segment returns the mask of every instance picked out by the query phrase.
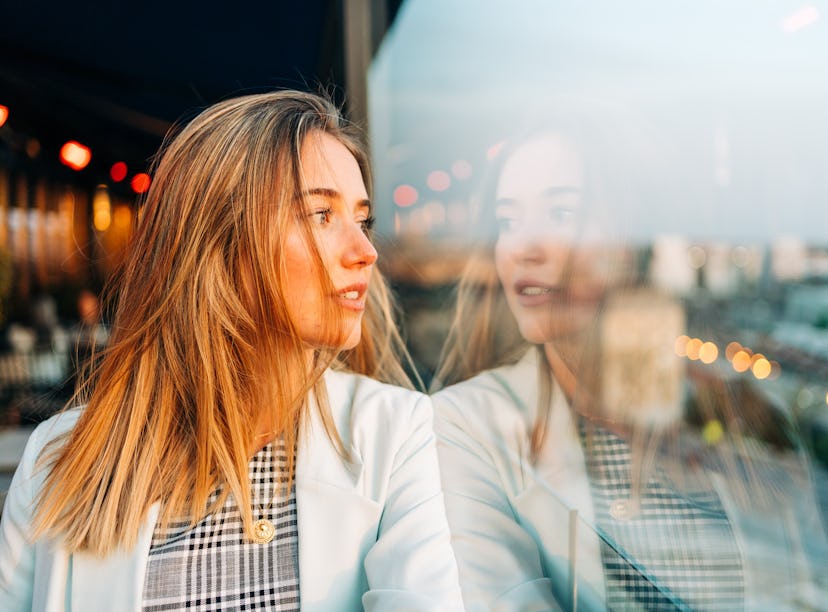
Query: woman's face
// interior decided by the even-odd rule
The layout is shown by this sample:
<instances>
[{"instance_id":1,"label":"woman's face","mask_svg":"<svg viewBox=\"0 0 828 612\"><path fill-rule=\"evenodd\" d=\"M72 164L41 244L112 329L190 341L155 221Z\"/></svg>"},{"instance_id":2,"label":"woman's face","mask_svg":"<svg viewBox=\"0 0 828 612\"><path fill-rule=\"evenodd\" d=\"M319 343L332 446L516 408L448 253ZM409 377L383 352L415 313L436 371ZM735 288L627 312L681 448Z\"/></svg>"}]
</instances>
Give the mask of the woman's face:
<instances>
[{"instance_id":1,"label":"woman's face","mask_svg":"<svg viewBox=\"0 0 828 612\"><path fill-rule=\"evenodd\" d=\"M300 221L292 221L284 242L284 263L287 310L303 341L310 347L350 349L357 345L361 334L361 321L366 305L368 284L378 254L366 234L372 222L371 206L357 161L343 144L328 134L319 132L308 135L301 149L302 189L305 209ZM301 222L311 226L325 270L318 270ZM329 277L334 290L327 293L322 282L325 272ZM332 334L331 328L338 320L343 325Z\"/></svg>"},{"instance_id":2,"label":"woman's face","mask_svg":"<svg viewBox=\"0 0 828 612\"><path fill-rule=\"evenodd\" d=\"M555 134L549 134L527 142L513 152L503 166L496 188L495 214L499 227L495 251L496 268L508 303L523 337L530 343L541 344L574 336L585 330L595 317L601 283L595 278L594 261L590 261L591 249L586 245L596 237L585 221L583 197L584 183L584 167L580 157L566 140Z\"/></svg>"}]
</instances>

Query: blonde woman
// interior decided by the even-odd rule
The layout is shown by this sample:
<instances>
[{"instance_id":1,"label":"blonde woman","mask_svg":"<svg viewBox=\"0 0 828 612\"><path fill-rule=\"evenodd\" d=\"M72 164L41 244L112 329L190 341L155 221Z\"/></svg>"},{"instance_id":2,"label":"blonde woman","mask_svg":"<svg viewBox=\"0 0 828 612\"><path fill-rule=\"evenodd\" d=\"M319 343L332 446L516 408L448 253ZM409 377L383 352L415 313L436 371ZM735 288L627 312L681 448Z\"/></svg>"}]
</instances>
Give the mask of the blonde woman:
<instances>
[{"instance_id":1,"label":"blonde woman","mask_svg":"<svg viewBox=\"0 0 828 612\"><path fill-rule=\"evenodd\" d=\"M565 128L538 132L502 150L482 203L479 231L487 233L459 285L457 310L438 377L446 387L433 395L442 479L465 603L469 611L618 610L799 609L825 594L825 541L806 469L790 449L780 455L743 453L743 436L731 429L718 443L708 442L683 424L684 388L674 364L673 341L684 329L683 311L674 301L650 292L632 291L634 264L624 238L624 181L612 181L612 165L602 161L616 141L575 123ZM697 388L696 411L717 415L728 427L742 419L743 434L755 434L744 412L727 402L727 386L714 380L705 399ZM652 343L650 358L641 348Z\"/></svg>"},{"instance_id":2,"label":"blonde woman","mask_svg":"<svg viewBox=\"0 0 828 612\"><path fill-rule=\"evenodd\" d=\"M85 406L66 411L35 429L11 486L0 527L0 610L15 610L333 610L457 610L462 606L440 489L430 404L426 396L376 381L404 382L388 291L375 265L368 160L352 132L329 101L310 94L287 91L231 99L207 109L168 142L161 153L122 274L109 346L88 385Z\"/></svg>"}]
</instances>

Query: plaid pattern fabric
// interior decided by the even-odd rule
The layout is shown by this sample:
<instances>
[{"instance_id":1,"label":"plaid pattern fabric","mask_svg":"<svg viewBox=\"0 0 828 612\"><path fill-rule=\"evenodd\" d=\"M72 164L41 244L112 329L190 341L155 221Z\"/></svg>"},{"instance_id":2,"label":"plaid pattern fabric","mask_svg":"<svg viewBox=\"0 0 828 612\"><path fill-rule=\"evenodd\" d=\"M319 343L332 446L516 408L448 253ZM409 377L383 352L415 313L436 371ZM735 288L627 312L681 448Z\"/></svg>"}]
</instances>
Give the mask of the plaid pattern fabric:
<instances>
[{"instance_id":1,"label":"plaid pattern fabric","mask_svg":"<svg viewBox=\"0 0 828 612\"><path fill-rule=\"evenodd\" d=\"M293 488L286 499L281 496L268 508L277 491L279 474L286 468L286 456L283 445L270 443L256 454L248 464L255 521L264 514L276 527L276 535L270 543L262 545L246 540L238 506L231 494L218 513L207 516L190 530L184 522L172 525L167 529L156 527L152 541L143 593L143 612L154 612L186 610L191 612L268 610L285 612L299 610L298 539L295 492ZM219 495L217 490L208 501L213 502Z\"/></svg>"},{"instance_id":2,"label":"plaid pattern fabric","mask_svg":"<svg viewBox=\"0 0 828 612\"><path fill-rule=\"evenodd\" d=\"M664 473L656 468L641 492L638 508L631 504L630 447L623 439L604 429L595 429L589 437L587 464L595 510L596 525L602 537L602 557L604 565L608 607L612 610L736 610L743 608L744 578L739 551L727 516L714 489L692 492L675 490ZM586 433L582 426L581 434L586 439Z\"/></svg>"}]
</instances>

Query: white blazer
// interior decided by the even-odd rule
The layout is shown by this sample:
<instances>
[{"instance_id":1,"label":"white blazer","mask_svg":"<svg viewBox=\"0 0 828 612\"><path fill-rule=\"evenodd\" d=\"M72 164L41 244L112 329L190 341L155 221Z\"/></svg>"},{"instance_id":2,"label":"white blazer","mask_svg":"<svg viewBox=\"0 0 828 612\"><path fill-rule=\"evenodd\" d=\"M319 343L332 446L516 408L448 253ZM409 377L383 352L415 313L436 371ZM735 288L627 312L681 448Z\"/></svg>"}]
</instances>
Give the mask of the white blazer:
<instances>
[{"instance_id":1,"label":"white blazer","mask_svg":"<svg viewBox=\"0 0 828 612\"><path fill-rule=\"evenodd\" d=\"M373 610L463 610L455 560L452 550L441 491L432 424L432 407L426 396L355 375L329 371L325 376L331 410L340 436L354 459L347 465L331 445L314 406L298 451L296 474L300 599L302 611ZM79 410L58 415L40 425L33 433L11 485L0 525L0 610L75 611L140 611L148 553L159 506L151 508L134 549L102 558L82 553L68 554L55 539L30 539L33 506L45 478L42 471L35 471L35 463L46 442L74 426Z\"/></svg>"},{"instance_id":2,"label":"white blazer","mask_svg":"<svg viewBox=\"0 0 828 612\"><path fill-rule=\"evenodd\" d=\"M491 370L433 394L440 465L448 515L466 608L471 612L556 610L569 602L569 558L576 558L581 598L579 609L589 608L583 604L603 601L604 583L599 540L593 529L592 502L583 453L565 398L558 387L553 393L547 437L538 463L532 465L529 433L537 411L538 367L534 350L515 365Z\"/></svg>"},{"instance_id":3,"label":"white blazer","mask_svg":"<svg viewBox=\"0 0 828 612\"><path fill-rule=\"evenodd\" d=\"M577 576L578 610L605 609L605 587L602 559L582 447L567 403L559 387L553 391L547 437L534 465L530 455L530 432L537 413L538 351L530 350L517 364L491 370L432 395L446 507L467 611L493 612L554 610L571 603L570 561ZM774 504L766 510L737 503L731 481L723 473L708 474L728 516L743 561L745 610L793 610L811 606L822 609L828 599L828 551L806 462L771 455L753 458L766 474L774 476Z\"/></svg>"}]
</instances>

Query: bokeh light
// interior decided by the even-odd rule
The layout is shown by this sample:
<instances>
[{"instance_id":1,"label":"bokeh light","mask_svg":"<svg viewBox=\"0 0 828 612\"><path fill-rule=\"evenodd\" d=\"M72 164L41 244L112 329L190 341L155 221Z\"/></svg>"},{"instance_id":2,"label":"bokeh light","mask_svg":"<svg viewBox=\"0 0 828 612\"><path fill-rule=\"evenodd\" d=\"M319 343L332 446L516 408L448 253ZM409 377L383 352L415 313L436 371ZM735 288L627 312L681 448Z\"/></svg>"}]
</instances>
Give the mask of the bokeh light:
<instances>
[{"instance_id":1,"label":"bokeh light","mask_svg":"<svg viewBox=\"0 0 828 612\"><path fill-rule=\"evenodd\" d=\"M72 140L66 142L62 147L60 151L60 161L67 166L77 171L84 169L89 163L91 159L91 150L86 146L76 141Z\"/></svg>"},{"instance_id":2,"label":"bokeh light","mask_svg":"<svg viewBox=\"0 0 828 612\"><path fill-rule=\"evenodd\" d=\"M0 105L0 128L4 125L7 120L9 115L9 108L3 105Z\"/></svg>"},{"instance_id":3,"label":"bokeh light","mask_svg":"<svg viewBox=\"0 0 828 612\"><path fill-rule=\"evenodd\" d=\"M687 335L680 335L676 340L674 346L675 353L680 357L684 357L687 356L687 344L690 339Z\"/></svg>"},{"instance_id":4,"label":"bokeh light","mask_svg":"<svg viewBox=\"0 0 828 612\"><path fill-rule=\"evenodd\" d=\"M110 169L110 176L114 182L119 182L123 181L126 177L128 172L128 168L126 163L120 161L113 164Z\"/></svg>"},{"instance_id":5,"label":"bokeh light","mask_svg":"<svg viewBox=\"0 0 828 612\"><path fill-rule=\"evenodd\" d=\"M708 341L703 343L699 350L699 359L706 364L712 364L718 357L718 347L712 342Z\"/></svg>"},{"instance_id":6,"label":"bokeh light","mask_svg":"<svg viewBox=\"0 0 828 612\"><path fill-rule=\"evenodd\" d=\"M694 360L698 360L700 356L700 351L703 344L702 340L696 338L692 338L687 342L686 349L686 355L689 359Z\"/></svg>"},{"instance_id":7,"label":"bokeh light","mask_svg":"<svg viewBox=\"0 0 828 612\"><path fill-rule=\"evenodd\" d=\"M29 138L26 142L25 149L27 156L31 159L37 158L40 153L41 149L41 145L39 139L32 137L34 138Z\"/></svg>"},{"instance_id":8,"label":"bokeh light","mask_svg":"<svg viewBox=\"0 0 828 612\"><path fill-rule=\"evenodd\" d=\"M505 141L501 141L492 145L487 149L486 156L487 160L491 161L496 157L505 144Z\"/></svg>"},{"instance_id":9,"label":"bokeh light","mask_svg":"<svg viewBox=\"0 0 828 612\"><path fill-rule=\"evenodd\" d=\"M732 365L735 371L740 373L748 370L751 366L751 356L744 350L739 350L734 356L732 360Z\"/></svg>"},{"instance_id":10,"label":"bokeh light","mask_svg":"<svg viewBox=\"0 0 828 612\"><path fill-rule=\"evenodd\" d=\"M466 180L471 178L473 170L472 165L466 160L461 159L455 161L452 165L451 172L454 177L460 180Z\"/></svg>"},{"instance_id":11,"label":"bokeh light","mask_svg":"<svg viewBox=\"0 0 828 612\"><path fill-rule=\"evenodd\" d=\"M765 357L761 357L755 360L751 367L753 375L760 380L767 378L771 372L771 364Z\"/></svg>"},{"instance_id":12,"label":"bokeh light","mask_svg":"<svg viewBox=\"0 0 828 612\"><path fill-rule=\"evenodd\" d=\"M437 170L432 172L427 176L426 183L431 190L438 192L447 190L451 185L451 177L445 171Z\"/></svg>"},{"instance_id":13,"label":"bokeh light","mask_svg":"<svg viewBox=\"0 0 828 612\"><path fill-rule=\"evenodd\" d=\"M407 207L416 203L418 199L418 192L412 185L403 184L396 187L393 193L393 200L396 205L402 207Z\"/></svg>"},{"instance_id":14,"label":"bokeh light","mask_svg":"<svg viewBox=\"0 0 828 612\"><path fill-rule=\"evenodd\" d=\"M96 189L93 198L93 224L96 230L100 232L104 232L110 227L111 221L111 202L107 187L104 185L99 185Z\"/></svg>"},{"instance_id":15,"label":"bokeh light","mask_svg":"<svg viewBox=\"0 0 828 612\"><path fill-rule=\"evenodd\" d=\"M145 173L139 173L134 176L131 181L131 186L134 192L139 194L144 193L149 189L151 182L150 176Z\"/></svg>"},{"instance_id":16,"label":"bokeh light","mask_svg":"<svg viewBox=\"0 0 828 612\"><path fill-rule=\"evenodd\" d=\"M743 348L739 342L733 341L726 346L725 353L726 358L728 361L732 361L735 354Z\"/></svg>"},{"instance_id":17,"label":"bokeh light","mask_svg":"<svg viewBox=\"0 0 828 612\"><path fill-rule=\"evenodd\" d=\"M698 245L693 245L688 250L688 257L690 265L693 269L700 269L705 265L707 258L706 252L704 248Z\"/></svg>"},{"instance_id":18,"label":"bokeh light","mask_svg":"<svg viewBox=\"0 0 828 612\"><path fill-rule=\"evenodd\" d=\"M702 437L708 445L714 445L722 439L724 435L724 429L721 423L718 419L710 419L704 426L702 432Z\"/></svg>"}]
</instances>

